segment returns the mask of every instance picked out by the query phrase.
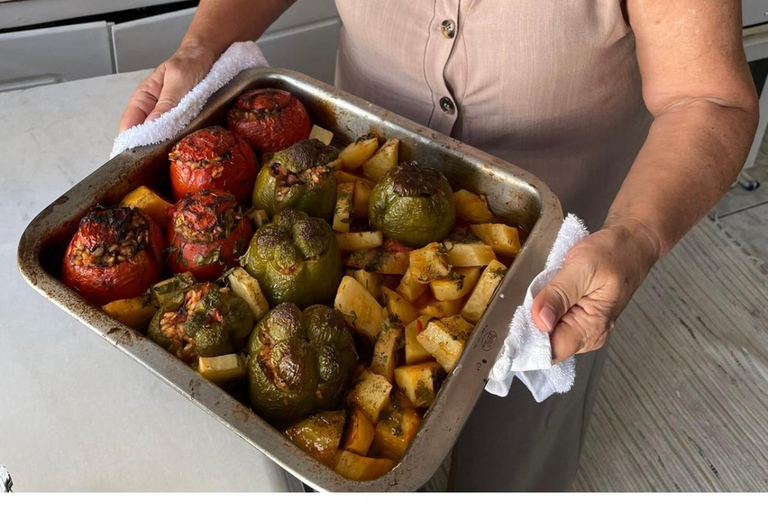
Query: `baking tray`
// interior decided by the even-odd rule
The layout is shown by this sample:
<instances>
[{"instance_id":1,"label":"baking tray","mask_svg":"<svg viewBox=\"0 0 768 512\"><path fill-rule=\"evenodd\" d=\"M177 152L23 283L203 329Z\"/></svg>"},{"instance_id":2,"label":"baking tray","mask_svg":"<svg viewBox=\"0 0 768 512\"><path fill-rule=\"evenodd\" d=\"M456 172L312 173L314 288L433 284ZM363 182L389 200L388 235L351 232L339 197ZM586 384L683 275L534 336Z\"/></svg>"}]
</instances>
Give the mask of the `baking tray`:
<instances>
[{"instance_id":1,"label":"baking tray","mask_svg":"<svg viewBox=\"0 0 768 512\"><path fill-rule=\"evenodd\" d=\"M201 114L176 138L156 145L126 151L111 160L53 202L33 220L22 235L18 250L18 264L21 274L32 287L128 355L310 487L327 491L365 491L416 490L430 479L450 451L481 393L501 345L514 309L522 303L528 283L542 269L563 217L558 199L540 180L522 169L295 71L263 68L245 71L211 97ZM528 236L481 321L477 325L457 365L445 381L421 427L401 461L391 472L374 481L356 482L344 478L309 456L247 407L138 332L123 326L58 281L59 267L67 244L81 219L95 204L112 205L140 184L169 191L168 152L179 139L190 132L214 124L225 124L226 112L237 96L245 90L272 86L289 91L303 101L314 123L334 132L334 142L347 143L368 132L400 139L400 160L413 159L443 172L453 186L486 193L491 209L504 221L521 226Z\"/></svg>"}]
</instances>

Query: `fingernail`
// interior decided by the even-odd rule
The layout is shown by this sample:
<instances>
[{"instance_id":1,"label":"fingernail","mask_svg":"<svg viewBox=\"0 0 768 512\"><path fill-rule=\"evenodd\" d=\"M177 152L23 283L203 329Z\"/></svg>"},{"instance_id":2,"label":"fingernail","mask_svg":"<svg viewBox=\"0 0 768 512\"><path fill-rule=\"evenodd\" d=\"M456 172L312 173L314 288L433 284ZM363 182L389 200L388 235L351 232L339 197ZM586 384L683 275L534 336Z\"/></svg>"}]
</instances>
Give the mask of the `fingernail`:
<instances>
[{"instance_id":1,"label":"fingernail","mask_svg":"<svg viewBox=\"0 0 768 512\"><path fill-rule=\"evenodd\" d=\"M553 330L556 318L554 311L548 307L544 307L540 312L540 317L544 324L547 329L547 332L551 332Z\"/></svg>"},{"instance_id":2,"label":"fingernail","mask_svg":"<svg viewBox=\"0 0 768 512\"><path fill-rule=\"evenodd\" d=\"M161 114L157 113L152 113L146 118L145 123L151 122L152 121L160 117Z\"/></svg>"}]
</instances>

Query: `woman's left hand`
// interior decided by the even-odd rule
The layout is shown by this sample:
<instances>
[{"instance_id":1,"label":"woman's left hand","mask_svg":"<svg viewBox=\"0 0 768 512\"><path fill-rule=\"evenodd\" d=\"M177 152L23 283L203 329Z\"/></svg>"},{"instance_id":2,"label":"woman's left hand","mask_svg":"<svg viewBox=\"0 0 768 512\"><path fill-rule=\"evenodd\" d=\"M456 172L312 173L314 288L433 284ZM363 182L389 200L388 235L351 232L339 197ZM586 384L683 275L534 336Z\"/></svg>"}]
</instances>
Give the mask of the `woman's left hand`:
<instances>
[{"instance_id":1,"label":"woman's left hand","mask_svg":"<svg viewBox=\"0 0 768 512\"><path fill-rule=\"evenodd\" d=\"M658 260L660 252L659 245L640 224L607 226L581 241L569 251L562 269L553 279L534 299L532 310L534 323L542 331L551 333L553 364L563 361L573 355L600 349L606 341L617 319L653 265Z\"/></svg>"}]
</instances>

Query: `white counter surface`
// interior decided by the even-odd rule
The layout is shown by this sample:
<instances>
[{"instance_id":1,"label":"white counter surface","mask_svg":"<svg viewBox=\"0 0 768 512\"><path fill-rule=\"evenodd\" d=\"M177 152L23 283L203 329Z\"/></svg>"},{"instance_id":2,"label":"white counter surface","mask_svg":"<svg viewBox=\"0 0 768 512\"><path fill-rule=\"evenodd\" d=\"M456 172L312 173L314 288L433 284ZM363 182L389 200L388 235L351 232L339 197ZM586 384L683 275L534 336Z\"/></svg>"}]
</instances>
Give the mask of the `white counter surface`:
<instances>
[{"instance_id":1,"label":"white counter surface","mask_svg":"<svg viewBox=\"0 0 768 512\"><path fill-rule=\"evenodd\" d=\"M287 490L286 475L263 455L124 354L31 289L20 276L16 267L16 249L22 231L38 212L108 159L119 117L132 90L148 72L141 71L0 94L0 233L0 462L12 474L15 491L79 490L84 491Z\"/></svg>"}]
</instances>

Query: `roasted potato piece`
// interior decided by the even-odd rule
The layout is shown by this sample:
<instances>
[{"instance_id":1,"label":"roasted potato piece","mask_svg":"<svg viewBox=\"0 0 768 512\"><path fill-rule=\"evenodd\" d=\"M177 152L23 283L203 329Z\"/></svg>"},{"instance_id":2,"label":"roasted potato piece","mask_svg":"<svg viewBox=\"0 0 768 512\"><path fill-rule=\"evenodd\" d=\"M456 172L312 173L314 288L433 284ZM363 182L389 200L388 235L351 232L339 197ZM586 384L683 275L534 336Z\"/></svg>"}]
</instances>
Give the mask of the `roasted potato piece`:
<instances>
[{"instance_id":1,"label":"roasted potato piece","mask_svg":"<svg viewBox=\"0 0 768 512\"><path fill-rule=\"evenodd\" d=\"M372 186L365 180L358 178L355 182L353 197L353 209L352 214L354 218L361 219L368 219L368 207L372 190Z\"/></svg>"},{"instance_id":2,"label":"roasted potato piece","mask_svg":"<svg viewBox=\"0 0 768 512\"><path fill-rule=\"evenodd\" d=\"M409 257L409 268L414 279L422 283L428 283L434 280L446 277L450 274L451 266L447 261L447 254L444 245L434 242L422 248L410 252Z\"/></svg>"},{"instance_id":3,"label":"roasted potato piece","mask_svg":"<svg viewBox=\"0 0 768 512\"><path fill-rule=\"evenodd\" d=\"M398 166L399 160L399 140L394 138L389 138L378 150L375 154L362 165L363 173L377 183L385 173Z\"/></svg>"},{"instance_id":4,"label":"roasted potato piece","mask_svg":"<svg viewBox=\"0 0 768 512\"><path fill-rule=\"evenodd\" d=\"M384 275L372 272L362 269L357 269L355 270L350 270L348 275L350 275L356 279L360 284L362 284L371 295L378 300L382 295L382 288L385 277Z\"/></svg>"},{"instance_id":5,"label":"roasted potato piece","mask_svg":"<svg viewBox=\"0 0 768 512\"><path fill-rule=\"evenodd\" d=\"M247 372L245 362L243 358L240 354L227 354L222 356L210 357L198 357L195 366L195 370L208 380L219 385L244 378Z\"/></svg>"},{"instance_id":6,"label":"roasted potato piece","mask_svg":"<svg viewBox=\"0 0 768 512\"><path fill-rule=\"evenodd\" d=\"M429 290L429 285L418 281L414 278L409 268L403 276L395 291L397 292L407 300L413 303L417 299Z\"/></svg>"},{"instance_id":7,"label":"roasted potato piece","mask_svg":"<svg viewBox=\"0 0 768 512\"><path fill-rule=\"evenodd\" d=\"M382 476L392 469L396 465L396 461L380 458L372 458L364 457L348 451L340 451L335 458L332 466L335 471L346 478L357 481L373 480Z\"/></svg>"},{"instance_id":8,"label":"roasted potato piece","mask_svg":"<svg viewBox=\"0 0 768 512\"><path fill-rule=\"evenodd\" d=\"M454 267L448 277L432 281L430 285L433 294L436 299L443 301L452 301L460 299L470 293L479 279L480 273L480 267Z\"/></svg>"},{"instance_id":9,"label":"roasted potato piece","mask_svg":"<svg viewBox=\"0 0 768 512\"><path fill-rule=\"evenodd\" d=\"M403 327L385 321L385 325L379 333L374 344L370 371L385 377L390 383L394 383L394 370L397 364L397 351L403 344Z\"/></svg>"},{"instance_id":10,"label":"roasted potato piece","mask_svg":"<svg viewBox=\"0 0 768 512\"><path fill-rule=\"evenodd\" d=\"M144 294L137 297L126 299L121 299L105 304L102 308L108 315L129 327L140 331L146 329L157 310L157 307L149 294Z\"/></svg>"},{"instance_id":11,"label":"roasted potato piece","mask_svg":"<svg viewBox=\"0 0 768 512\"><path fill-rule=\"evenodd\" d=\"M455 208L457 217L464 219L472 223L488 223L492 221L494 217L487 204L485 196L475 194L464 189L461 189L453 194Z\"/></svg>"},{"instance_id":12,"label":"roasted potato piece","mask_svg":"<svg viewBox=\"0 0 768 512\"><path fill-rule=\"evenodd\" d=\"M343 233L348 232L350 228L352 211L353 205L352 198L354 187L354 182L350 183L341 183L337 185L337 197L332 226L334 231Z\"/></svg>"},{"instance_id":13,"label":"roasted potato piece","mask_svg":"<svg viewBox=\"0 0 768 512\"><path fill-rule=\"evenodd\" d=\"M380 248L355 251L351 253L347 261L348 266L382 274L392 274L401 275L405 274L408 269L409 263L409 254L405 252L390 252Z\"/></svg>"},{"instance_id":14,"label":"roasted potato piece","mask_svg":"<svg viewBox=\"0 0 768 512\"><path fill-rule=\"evenodd\" d=\"M383 295L384 303L390 315L390 318L395 317L397 322L404 326L414 321L418 315L413 305L402 297L396 292L386 287L382 287L381 291Z\"/></svg>"},{"instance_id":15,"label":"roasted potato piece","mask_svg":"<svg viewBox=\"0 0 768 512\"><path fill-rule=\"evenodd\" d=\"M474 224L470 226L471 232L493 248L494 252L501 255L513 257L517 255L521 247L518 229L503 224Z\"/></svg>"},{"instance_id":16,"label":"roasted potato piece","mask_svg":"<svg viewBox=\"0 0 768 512\"><path fill-rule=\"evenodd\" d=\"M348 170L352 170L360 167L375 153L379 146L378 138L374 136L369 135L361 137L356 141L350 144L338 154L342 161L344 169Z\"/></svg>"},{"instance_id":17,"label":"roasted potato piece","mask_svg":"<svg viewBox=\"0 0 768 512\"><path fill-rule=\"evenodd\" d=\"M198 282L190 272L185 273L177 274L170 278L155 284L150 289L150 293L153 299L160 308L166 309L171 308L175 305L178 306L183 302L186 290Z\"/></svg>"},{"instance_id":18,"label":"roasted potato piece","mask_svg":"<svg viewBox=\"0 0 768 512\"><path fill-rule=\"evenodd\" d=\"M448 374L452 370L462 353L474 326L459 315L453 316L429 322L425 330L417 335L417 340L425 350L431 354Z\"/></svg>"},{"instance_id":19,"label":"roasted potato piece","mask_svg":"<svg viewBox=\"0 0 768 512\"><path fill-rule=\"evenodd\" d=\"M470 322L477 323L483 314L495 291L507 271L507 267L495 259L487 266L460 313L462 317Z\"/></svg>"},{"instance_id":20,"label":"roasted potato piece","mask_svg":"<svg viewBox=\"0 0 768 512\"><path fill-rule=\"evenodd\" d=\"M430 296L423 296L418 303L414 305L417 309L420 315L424 315L432 317L443 318L459 314L464 304L464 300L462 299L447 301L442 301Z\"/></svg>"},{"instance_id":21,"label":"roasted potato piece","mask_svg":"<svg viewBox=\"0 0 768 512\"><path fill-rule=\"evenodd\" d=\"M323 411L313 415L299 422L285 430L286 436L303 450L322 463L328 465L332 463L339 449L345 424L346 414L344 410L338 411Z\"/></svg>"},{"instance_id":22,"label":"roasted potato piece","mask_svg":"<svg viewBox=\"0 0 768 512\"><path fill-rule=\"evenodd\" d=\"M437 361L429 361L412 365L401 366L395 369L395 380L398 387L414 405L416 407L428 407L433 403L441 382L445 375L445 371Z\"/></svg>"},{"instance_id":23,"label":"roasted potato piece","mask_svg":"<svg viewBox=\"0 0 768 512\"><path fill-rule=\"evenodd\" d=\"M379 332L386 317L386 311L370 293L355 278L344 276L339 286L335 300L335 309L341 312L350 327L355 331L373 340Z\"/></svg>"},{"instance_id":24,"label":"roasted potato piece","mask_svg":"<svg viewBox=\"0 0 768 512\"><path fill-rule=\"evenodd\" d=\"M339 247L342 251L352 251L374 249L380 247L383 243L382 231L362 231L360 232L354 232L338 233L336 236Z\"/></svg>"},{"instance_id":25,"label":"roasted potato piece","mask_svg":"<svg viewBox=\"0 0 768 512\"><path fill-rule=\"evenodd\" d=\"M330 144L333 138L333 133L317 125L313 125L308 138L313 139L321 140L326 146Z\"/></svg>"},{"instance_id":26,"label":"roasted potato piece","mask_svg":"<svg viewBox=\"0 0 768 512\"><path fill-rule=\"evenodd\" d=\"M417 410L411 407L400 410L394 401L391 406L382 412L382 420L376 425L371 451L378 456L398 460L402 457L411 441L415 436L423 420Z\"/></svg>"},{"instance_id":27,"label":"roasted potato piece","mask_svg":"<svg viewBox=\"0 0 768 512\"><path fill-rule=\"evenodd\" d=\"M269 223L269 218L267 212L264 210L256 209L252 208L246 212L246 216L250 219L257 228L259 228L265 224Z\"/></svg>"},{"instance_id":28,"label":"roasted potato piece","mask_svg":"<svg viewBox=\"0 0 768 512\"><path fill-rule=\"evenodd\" d=\"M495 254L492 247L480 241L467 243L461 243L448 240L444 242L447 252L447 261L451 266L460 267L482 267L487 265L496 258Z\"/></svg>"},{"instance_id":29,"label":"roasted potato piece","mask_svg":"<svg viewBox=\"0 0 768 512\"><path fill-rule=\"evenodd\" d=\"M120 206L135 208L140 210L155 221L163 230L167 227L171 216L170 212L171 204L146 186L140 186L125 196L120 203Z\"/></svg>"},{"instance_id":30,"label":"roasted potato piece","mask_svg":"<svg viewBox=\"0 0 768 512\"><path fill-rule=\"evenodd\" d=\"M258 281L249 274L242 267L237 267L230 272L227 276L229 286L233 293L243 299L250 308L254 315L257 322L269 311L269 305L267 300L260 288Z\"/></svg>"},{"instance_id":31,"label":"roasted potato piece","mask_svg":"<svg viewBox=\"0 0 768 512\"><path fill-rule=\"evenodd\" d=\"M349 404L362 410L374 425L377 423L381 412L390 402L390 393L392 389L392 384L383 376L364 369L358 378L357 378L353 387L347 398Z\"/></svg>"},{"instance_id":32,"label":"roasted potato piece","mask_svg":"<svg viewBox=\"0 0 768 512\"><path fill-rule=\"evenodd\" d=\"M410 365L430 360L433 356L419 343L417 338L419 334L425 330L431 318L428 316L421 316L407 325L404 330L405 340L405 364Z\"/></svg>"},{"instance_id":33,"label":"roasted potato piece","mask_svg":"<svg viewBox=\"0 0 768 512\"><path fill-rule=\"evenodd\" d=\"M359 179L358 175L350 173L344 171L337 170L333 173L337 184L351 183L353 184ZM328 164L329 168L332 164Z\"/></svg>"},{"instance_id":34,"label":"roasted potato piece","mask_svg":"<svg viewBox=\"0 0 768 512\"><path fill-rule=\"evenodd\" d=\"M358 408L353 408L350 414L343 442L343 449L362 456L366 456L374 437L374 427L367 415Z\"/></svg>"}]
</instances>

